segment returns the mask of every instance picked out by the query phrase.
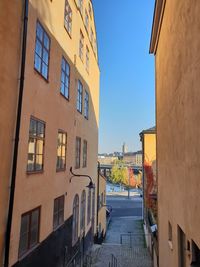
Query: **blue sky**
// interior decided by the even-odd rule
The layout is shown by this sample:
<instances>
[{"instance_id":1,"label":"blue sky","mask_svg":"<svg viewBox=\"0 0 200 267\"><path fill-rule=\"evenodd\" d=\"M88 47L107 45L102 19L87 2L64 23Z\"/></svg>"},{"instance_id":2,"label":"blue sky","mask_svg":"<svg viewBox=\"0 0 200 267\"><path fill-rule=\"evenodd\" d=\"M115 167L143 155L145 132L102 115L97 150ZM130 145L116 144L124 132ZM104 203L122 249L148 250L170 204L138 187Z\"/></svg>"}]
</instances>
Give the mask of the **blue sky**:
<instances>
[{"instance_id":1,"label":"blue sky","mask_svg":"<svg viewBox=\"0 0 200 267\"><path fill-rule=\"evenodd\" d=\"M95 15L98 42L99 62L101 74L100 89L100 117L99 140L99 153L108 152L121 151L123 141L127 144L129 151L135 151L141 148L139 137L139 133L144 129L154 126L155 122L155 100L154 77L154 59L153 55L149 55L149 47L154 5L154 0L146 0L142 1L132 0L93 0Z\"/></svg>"}]
</instances>

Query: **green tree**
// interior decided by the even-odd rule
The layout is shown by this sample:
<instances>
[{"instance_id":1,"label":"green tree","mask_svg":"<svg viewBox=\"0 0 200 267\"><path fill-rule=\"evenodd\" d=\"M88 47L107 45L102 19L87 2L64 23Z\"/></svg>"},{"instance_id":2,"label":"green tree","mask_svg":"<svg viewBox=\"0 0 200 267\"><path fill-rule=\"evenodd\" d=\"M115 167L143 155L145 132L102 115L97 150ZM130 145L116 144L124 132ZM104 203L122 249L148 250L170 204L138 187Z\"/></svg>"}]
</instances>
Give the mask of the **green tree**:
<instances>
[{"instance_id":1,"label":"green tree","mask_svg":"<svg viewBox=\"0 0 200 267\"><path fill-rule=\"evenodd\" d=\"M123 161L118 160L116 161L115 161L111 171L111 180L113 183L117 183L127 185L128 181L128 170L126 166L125 166Z\"/></svg>"}]
</instances>

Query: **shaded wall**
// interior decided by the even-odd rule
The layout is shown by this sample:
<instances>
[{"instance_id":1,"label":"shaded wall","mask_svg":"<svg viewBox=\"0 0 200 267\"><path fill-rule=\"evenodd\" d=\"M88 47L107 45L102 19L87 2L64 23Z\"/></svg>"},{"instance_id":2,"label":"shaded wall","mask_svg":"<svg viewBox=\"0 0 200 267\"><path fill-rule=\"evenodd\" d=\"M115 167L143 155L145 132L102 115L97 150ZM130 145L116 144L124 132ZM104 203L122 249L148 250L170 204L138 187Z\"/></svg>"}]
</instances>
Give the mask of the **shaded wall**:
<instances>
[{"instance_id":1,"label":"shaded wall","mask_svg":"<svg viewBox=\"0 0 200 267\"><path fill-rule=\"evenodd\" d=\"M199 204L200 202L200 185L199 181L200 165L200 128L199 124L200 116L200 110L199 106L200 100L199 88L200 80L200 55L199 51L200 45L200 39L199 35L200 25L200 2L196 0L192 1L188 0L182 1L175 0L166 2L165 10L156 57L156 83L157 127L157 146L158 168L158 195L159 229L159 251L160 267L175 267L179 266L178 239L178 225L186 235L186 240L183 245L187 248L187 241L191 244L192 239L200 247L199 224L200 220ZM170 222L172 226L172 247L168 241L168 223ZM186 266L189 266L192 260L190 251L185 251L186 255Z\"/></svg>"},{"instance_id":2,"label":"shaded wall","mask_svg":"<svg viewBox=\"0 0 200 267\"><path fill-rule=\"evenodd\" d=\"M0 81L1 79L0 88L0 145L1 149L0 158L0 266L2 266L3 249L4 245L5 231L7 220L9 193L10 178L11 176L12 160L14 141L15 127L17 103L19 88L19 77L21 46L22 15L23 7L22 8L23 1L14 1L0 0L0 56L1 60L0 69Z\"/></svg>"}]
</instances>

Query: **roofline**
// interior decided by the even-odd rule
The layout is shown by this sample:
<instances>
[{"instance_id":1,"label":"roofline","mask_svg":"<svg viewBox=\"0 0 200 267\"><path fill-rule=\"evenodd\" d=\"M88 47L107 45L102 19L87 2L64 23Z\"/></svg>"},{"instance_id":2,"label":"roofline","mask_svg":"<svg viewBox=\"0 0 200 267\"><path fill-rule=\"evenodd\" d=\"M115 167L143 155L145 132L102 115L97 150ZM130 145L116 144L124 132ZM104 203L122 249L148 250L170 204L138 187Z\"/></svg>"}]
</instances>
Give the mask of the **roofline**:
<instances>
[{"instance_id":1,"label":"roofline","mask_svg":"<svg viewBox=\"0 0 200 267\"><path fill-rule=\"evenodd\" d=\"M156 54L158 42L159 40L160 32L162 24L163 17L165 8L166 0L157 0L155 1L154 12L153 21L151 35L150 45L149 52L150 53Z\"/></svg>"},{"instance_id":2,"label":"roofline","mask_svg":"<svg viewBox=\"0 0 200 267\"><path fill-rule=\"evenodd\" d=\"M152 130L152 128L145 130L144 130L141 132L139 134L140 137L145 134L156 134L156 127L154 128Z\"/></svg>"}]
</instances>

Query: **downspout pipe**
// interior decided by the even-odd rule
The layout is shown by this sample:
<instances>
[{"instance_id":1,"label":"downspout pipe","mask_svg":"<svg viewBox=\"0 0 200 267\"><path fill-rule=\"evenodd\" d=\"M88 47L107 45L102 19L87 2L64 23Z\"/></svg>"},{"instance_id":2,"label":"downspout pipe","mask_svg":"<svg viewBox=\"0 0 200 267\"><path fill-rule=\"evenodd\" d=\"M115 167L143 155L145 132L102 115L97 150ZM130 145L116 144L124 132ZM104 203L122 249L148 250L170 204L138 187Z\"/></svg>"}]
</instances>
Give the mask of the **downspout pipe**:
<instances>
[{"instance_id":1,"label":"downspout pipe","mask_svg":"<svg viewBox=\"0 0 200 267\"><path fill-rule=\"evenodd\" d=\"M100 178L100 163L98 160L97 178L97 207L96 220L96 224L97 234L98 236L98 230L99 218L98 214L99 215L98 213L99 209L99 186L100 180L99 182Z\"/></svg>"},{"instance_id":2,"label":"downspout pipe","mask_svg":"<svg viewBox=\"0 0 200 267\"><path fill-rule=\"evenodd\" d=\"M11 231L12 223L13 211L14 201L15 189L16 175L17 167L18 155L19 139L21 122L22 104L23 99L24 83L25 66L26 56L27 37L28 19L28 14L29 0L24 0L24 4L23 25L23 30L21 56L21 69L20 74L19 93L18 97L17 116L16 122L15 139L14 146L13 159L12 170L10 188L10 194L8 212L7 224L6 229L5 244L4 265L4 267L9 267L10 242Z\"/></svg>"}]
</instances>

